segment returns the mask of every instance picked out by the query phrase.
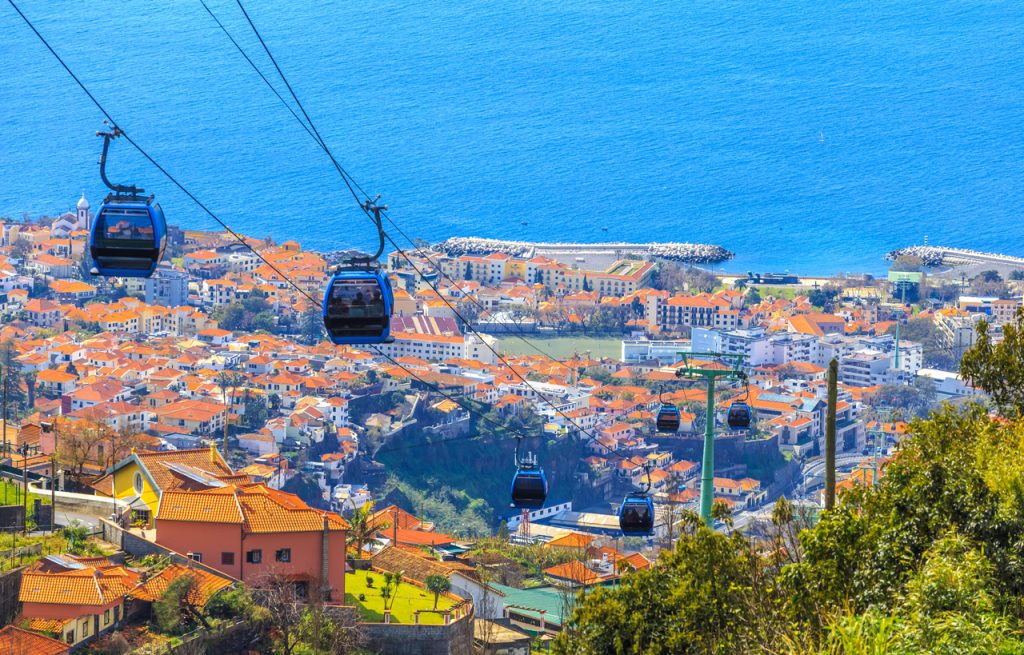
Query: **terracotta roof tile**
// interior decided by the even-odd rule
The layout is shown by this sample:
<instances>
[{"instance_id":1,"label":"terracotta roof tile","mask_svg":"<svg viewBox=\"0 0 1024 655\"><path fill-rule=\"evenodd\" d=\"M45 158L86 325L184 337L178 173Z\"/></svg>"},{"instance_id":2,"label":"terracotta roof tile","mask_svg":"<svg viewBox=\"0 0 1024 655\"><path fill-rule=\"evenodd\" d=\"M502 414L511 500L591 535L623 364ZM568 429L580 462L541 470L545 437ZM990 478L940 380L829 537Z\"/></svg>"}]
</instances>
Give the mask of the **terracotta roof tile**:
<instances>
[{"instance_id":1,"label":"terracotta roof tile","mask_svg":"<svg viewBox=\"0 0 1024 655\"><path fill-rule=\"evenodd\" d=\"M172 564L130 592L131 597L146 601L154 602L161 596L173 580L183 576L190 576L196 579L196 583L191 590L189 599L192 604L201 608L205 606L212 596L233 584L231 581L203 570L179 564Z\"/></svg>"},{"instance_id":2,"label":"terracotta roof tile","mask_svg":"<svg viewBox=\"0 0 1024 655\"><path fill-rule=\"evenodd\" d=\"M7 655L63 655L70 652L70 647L63 642L30 632L12 625L9 625L0 630L0 653ZM64 628L62 622L56 621L60 625L60 629Z\"/></svg>"}]
</instances>

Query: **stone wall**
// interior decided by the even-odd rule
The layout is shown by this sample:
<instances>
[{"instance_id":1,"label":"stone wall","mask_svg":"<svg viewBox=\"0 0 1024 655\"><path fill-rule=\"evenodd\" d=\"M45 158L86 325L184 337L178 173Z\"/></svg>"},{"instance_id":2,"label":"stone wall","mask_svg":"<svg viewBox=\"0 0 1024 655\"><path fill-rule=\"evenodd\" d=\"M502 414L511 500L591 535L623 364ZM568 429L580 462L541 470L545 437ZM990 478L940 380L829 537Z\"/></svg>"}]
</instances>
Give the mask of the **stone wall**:
<instances>
[{"instance_id":1,"label":"stone wall","mask_svg":"<svg viewBox=\"0 0 1024 655\"><path fill-rule=\"evenodd\" d=\"M20 589L22 573L25 568L21 567L0 575L0 625L5 625L11 622L17 614L19 609L18 597Z\"/></svg>"},{"instance_id":2,"label":"stone wall","mask_svg":"<svg viewBox=\"0 0 1024 655\"><path fill-rule=\"evenodd\" d=\"M73 512L81 514L97 516L110 516L128 505L123 501L109 497L61 491L52 492L57 506L58 519L62 512ZM48 498L52 495L50 490L41 485L29 483L29 492Z\"/></svg>"},{"instance_id":3,"label":"stone wall","mask_svg":"<svg viewBox=\"0 0 1024 655\"><path fill-rule=\"evenodd\" d=\"M360 626L366 638L366 649L380 655L473 655L473 616L471 612L466 616L454 621L448 625L429 625L365 623Z\"/></svg>"},{"instance_id":4,"label":"stone wall","mask_svg":"<svg viewBox=\"0 0 1024 655\"><path fill-rule=\"evenodd\" d=\"M20 505L0 505L0 531L7 532L14 530L19 531L24 530L25 518L25 506Z\"/></svg>"}]
</instances>

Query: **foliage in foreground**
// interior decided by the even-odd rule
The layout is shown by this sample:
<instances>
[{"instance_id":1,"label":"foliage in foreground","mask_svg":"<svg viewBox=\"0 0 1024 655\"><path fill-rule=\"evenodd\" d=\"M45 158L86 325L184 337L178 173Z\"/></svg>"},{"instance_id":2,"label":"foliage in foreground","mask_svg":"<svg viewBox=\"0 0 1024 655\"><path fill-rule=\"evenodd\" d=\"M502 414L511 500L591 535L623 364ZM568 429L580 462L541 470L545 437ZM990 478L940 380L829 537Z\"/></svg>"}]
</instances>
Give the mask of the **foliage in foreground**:
<instances>
[{"instance_id":1,"label":"foliage in foreground","mask_svg":"<svg viewBox=\"0 0 1024 655\"><path fill-rule=\"evenodd\" d=\"M818 525L800 532L798 541L784 538L792 532L792 515L776 511L773 537L755 543L741 536L715 533L703 528L681 537L673 552L663 553L657 568L628 576L620 588L592 591L576 605L567 632L556 641L556 652L565 654L790 653L802 655L1004 653L1023 653L1024 583L1024 422L992 420L980 405L959 409L947 406L927 420L914 421L910 436L877 487L848 491L835 511L824 513Z\"/></svg>"}]
</instances>

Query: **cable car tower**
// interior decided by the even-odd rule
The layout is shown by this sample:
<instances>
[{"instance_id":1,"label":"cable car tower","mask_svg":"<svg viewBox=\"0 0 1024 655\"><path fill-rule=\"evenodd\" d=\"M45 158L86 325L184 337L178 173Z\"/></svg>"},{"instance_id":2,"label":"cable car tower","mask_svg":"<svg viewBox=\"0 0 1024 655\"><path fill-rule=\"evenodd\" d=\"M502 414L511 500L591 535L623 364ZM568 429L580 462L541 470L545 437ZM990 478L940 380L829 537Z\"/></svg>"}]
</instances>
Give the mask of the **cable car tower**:
<instances>
[{"instance_id":1,"label":"cable car tower","mask_svg":"<svg viewBox=\"0 0 1024 655\"><path fill-rule=\"evenodd\" d=\"M705 429L701 479L700 514L706 526L712 527L712 508L714 493L713 483L714 471L715 401L715 383L720 378L745 380L746 376L742 369L744 354L694 353L679 352L683 365L676 372L677 377L692 380L705 380L707 387ZM722 360L731 361L732 365L728 367L721 367Z\"/></svg>"}]
</instances>

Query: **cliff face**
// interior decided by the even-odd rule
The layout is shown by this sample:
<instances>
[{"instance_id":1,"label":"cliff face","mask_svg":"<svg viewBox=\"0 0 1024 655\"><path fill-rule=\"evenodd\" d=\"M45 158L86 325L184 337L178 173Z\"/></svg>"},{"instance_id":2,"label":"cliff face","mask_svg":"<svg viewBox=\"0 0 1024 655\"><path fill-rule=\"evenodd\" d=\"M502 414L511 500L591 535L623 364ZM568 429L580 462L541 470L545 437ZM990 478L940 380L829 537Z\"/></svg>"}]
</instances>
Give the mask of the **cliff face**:
<instances>
[{"instance_id":1,"label":"cliff face","mask_svg":"<svg viewBox=\"0 0 1024 655\"><path fill-rule=\"evenodd\" d=\"M507 435L483 434L474 425L473 430L466 438L411 448L387 450L383 447L378 458L390 474L388 501L396 501L438 524L439 529L447 531L470 531L490 533L499 519L506 518L515 512L510 506L510 484L515 471L515 439ZM537 437L523 442L523 449L534 452L545 471L549 484L549 502L562 502L571 499L586 503L596 497L588 485L577 478L577 463L586 455L584 445L572 438L559 441ZM409 434L401 436L404 443L418 443L421 437Z\"/></svg>"}]
</instances>

